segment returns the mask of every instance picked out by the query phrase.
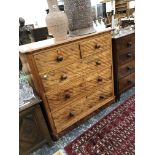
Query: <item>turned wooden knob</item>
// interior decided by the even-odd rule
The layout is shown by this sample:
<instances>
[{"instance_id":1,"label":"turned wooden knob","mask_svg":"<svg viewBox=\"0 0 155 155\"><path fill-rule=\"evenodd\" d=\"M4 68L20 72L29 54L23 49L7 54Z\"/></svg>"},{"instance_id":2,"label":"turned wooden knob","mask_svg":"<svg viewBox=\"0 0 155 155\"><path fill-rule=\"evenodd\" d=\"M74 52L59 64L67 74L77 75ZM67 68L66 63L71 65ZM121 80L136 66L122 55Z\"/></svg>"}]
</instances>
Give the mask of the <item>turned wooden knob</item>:
<instances>
[{"instance_id":1,"label":"turned wooden knob","mask_svg":"<svg viewBox=\"0 0 155 155\"><path fill-rule=\"evenodd\" d=\"M66 74L62 74L64 75L61 75L60 79L62 80L66 80L67 79L67 75Z\"/></svg>"},{"instance_id":2,"label":"turned wooden knob","mask_svg":"<svg viewBox=\"0 0 155 155\"><path fill-rule=\"evenodd\" d=\"M133 54L129 53L127 55L128 58L132 57L132 55Z\"/></svg>"},{"instance_id":3,"label":"turned wooden knob","mask_svg":"<svg viewBox=\"0 0 155 155\"><path fill-rule=\"evenodd\" d=\"M95 49L97 49L101 48L101 45L97 43L95 46Z\"/></svg>"},{"instance_id":4,"label":"turned wooden knob","mask_svg":"<svg viewBox=\"0 0 155 155\"><path fill-rule=\"evenodd\" d=\"M57 57L57 61L59 62L63 61L63 57L64 56L60 55L58 56Z\"/></svg>"},{"instance_id":5,"label":"turned wooden knob","mask_svg":"<svg viewBox=\"0 0 155 155\"><path fill-rule=\"evenodd\" d=\"M128 42L127 44L127 48L128 47L132 46L132 42Z\"/></svg>"},{"instance_id":6,"label":"turned wooden knob","mask_svg":"<svg viewBox=\"0 0 155 155\"><path fill-rule=\"evenodd\" d=\"M74 112L70 112L69 115L71 117L75 116L75 113Z\"/></svg>"},{"instance_id":7,"label":"turned wooden knob","mask_svg":"<svg viewBox=\"0 0 155 155\"><path fill-rule=\"evenodd\" d=\"M96 60L96 65L101 65L101 61L99 59L97 62Z\"/></svg>"},{"instance_id":8,"label":"turned wooden knob","mask_svg":"<svg viewBox=\"0 0 155 155\"><path fill-rule=\"evenodd\" d=\"M69 92L66 92L64 95L64 97L65 99L69 99L71 96Z\"/></svg>"},{"instance_id":9,"label":"turned wooden knob","mask_svg":"<svg viewBox=\"0 0 155 155\"><path fill-rule=\"evenodd\" d=\"M102 95L100 95L99 98L101 100L105 99L106 98Z\"/></svg>"},{"instance_id":10,"label":"turned wooden knob","mask_svg":"<svg viewBox=\"0 0 155 155\"><path fill-rule=\"evenodd\" d=\"M127 69L128 70L132 70L132 67L128 66Z\"/></svg>"},{"instance_id":11,"label":"turned wooden knob","mask_svg":"<svg viewBox=\"0 0 155 155\"><path fill-rule=\"evenodd\" d=\"M102 77L98 77L97 81L100 82L102 82L103 78L102 80Z\"/></svg>"},{"instance_id":12,"label":"turned wooden knob","mask_svg":"<svg viewBox=\"0 0 155 155\"><path fill-rule=\"evenodd\" d=\"M130 84L134 83L133 82L133 80L128 80L127 82Z\"/></svg>"}]
</instances>

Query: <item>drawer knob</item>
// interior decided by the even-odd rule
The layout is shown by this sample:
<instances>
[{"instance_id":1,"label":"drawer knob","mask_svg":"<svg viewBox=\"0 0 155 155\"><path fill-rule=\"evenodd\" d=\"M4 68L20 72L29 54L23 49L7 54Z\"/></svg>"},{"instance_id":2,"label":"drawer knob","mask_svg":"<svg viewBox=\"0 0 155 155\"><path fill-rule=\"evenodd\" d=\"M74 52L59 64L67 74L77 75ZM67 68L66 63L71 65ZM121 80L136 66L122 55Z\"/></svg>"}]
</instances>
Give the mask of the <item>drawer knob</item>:
<instances>
[{"instance_id":1,"label":"drawer knob","mask_svg":"<svg viewBox=\"0 0 155 155\"><path fill-rule=\"evenodd\" d=\"M97 49L101 48L101 45L97 43L95 46L95 49Z\"/></svg>"},{"instance_id":2,"label":"drawer knob","mask_svg":"<svg viewBox=\"0 0 155 155\"><path fill-rule=\"evenodd\" d=\"M45 74L44 76L43 74L43 79L47 79L48 76Z\"/></svg>"},{"instance_id":3,"label":"drawer knob","mask_svg":"<svg viewBox=\"0 0 155 155\"><path fill-rule=\"evenodd\" d=\"M96 60L96 65L101 65L101 61L99 59L97 62Z\"/></svg>"},{"instance_id":4,"label":"drawer knob","mask_svg":"<svg viewBox=\"0 0 155 155\"><path fill-rule=\"evenodd\" d=\"M132 42L128 42L127 44L127 48L128 47L132 46Z\"/></svg>"},{"instance_id":5,"label":"drawer knob","mask_svg":"<svg viewBox=\"0 0 155 155\"><path fill-rule=\"evenodd\" d=\"M132 56L131 52L130 54L129 52L127 55L128 58L131 58Z\"/></svg>"},{"instance_id":6,"label":"drawer knob","mask_svg":"<svg viewBox=\"0 0 155 155\"><path fill-rule=\"evenodd\" d=\"M133 80L129 80L127 81L129 84L133 84L135 82Z\"/></svg>"},{"instance_id":7,"label":"drawer knob","mask_svg":"<svg viewBox=\"0 0 155 155\"><path fill-rule=\"evenodd\" d=\"M60 78L62 81L67 79L67 75L66 74L63 74L63 76L62 74Z\"/></svg>"},{"instance_id":8,"label":"drawer knob","mask_svg":"<svg viewBox=\"0 0 155 155\"><path fill-rule=\"evenodd\" d=\"M106 98L102 95L100 95L99 98L101 100L105 99Z\"/></svg>"},{"instance_id":9,"label":"drawer knob","mask_svg":"<svg viewBox=\"0 0 155 155\"><path fill-rule=\"evenodd\" d=\"M102 82L103 78L102 80L102 77L98 77L97 81L100 82Z\"/></svg>"},{"instance_id":10,"label":"drawer knob","mask_svg":"<svg viewBox=\"0 0 155 155\"><path fill-rule=\"evenodd\" d=\"M65 99L69 99L71 96L69 92L66 92L64 95L64 97Z\"/></svg>"},{"instance_id":11,"label":"drawer knob","mask_svg":"<svg viewBox=\"0 0 155 155\"><path fill-rule=\"evenodd\" d=\"M128 65L127 70L131 71L129 70L132 70L132 67L129 67Z\"/></svg>"},{"instance_id":12,"label":"drawer knob","mask_svg":"<svg viewBox=\"0 0 155 155\"><path fill-rule=\"evenodd\" d=\"M70 112L69 115L71 117L75 116L75 113L74 112Z\"/></svg>"},{"instance_id":13,"label":"drawer knob","mask_svg":"<svg viewBox=\"0 0 155 155\"><path fill-rule=\"evenodd\" d=\"M57 61L59 62L63 61L63 56L57 56Z\"/></svg>"}]
</instances>

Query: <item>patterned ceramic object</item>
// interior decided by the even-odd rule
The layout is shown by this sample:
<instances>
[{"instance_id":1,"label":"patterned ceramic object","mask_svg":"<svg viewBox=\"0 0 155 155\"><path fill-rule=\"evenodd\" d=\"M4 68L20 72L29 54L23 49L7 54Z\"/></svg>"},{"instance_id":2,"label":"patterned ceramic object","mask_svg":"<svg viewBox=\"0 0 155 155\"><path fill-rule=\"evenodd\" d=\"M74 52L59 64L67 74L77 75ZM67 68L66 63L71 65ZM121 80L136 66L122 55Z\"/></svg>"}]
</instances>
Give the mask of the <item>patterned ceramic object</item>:
<instances>
[{"instance_id":1,"label":"patterned ceramic object","mask_svg":"<svg viewBox=\"0 0 155 155\"><path fill-rule=\"evenodd\" d=\"M92 11L91 4L90 0L64 0L65 11L67 15L69 22L70 37L71 36L82 35L95 32L95 30L93 26Z\"/></svg>"},{"instance_id":2,"label":"patterned ceramic object","mask_svg":"<svg viewBox=\"0 0 155 155\"><path fill-rule=\"evenodd\" d=\"M49 8L49 12L46 17L46 22L48 30L49 35L53 35L56 41L61 40L67 39L68 24L68 20L66 14L64 12L60 11L57 4L57 0L47 0L48 6Z\"/></svg>"}]
</instances>

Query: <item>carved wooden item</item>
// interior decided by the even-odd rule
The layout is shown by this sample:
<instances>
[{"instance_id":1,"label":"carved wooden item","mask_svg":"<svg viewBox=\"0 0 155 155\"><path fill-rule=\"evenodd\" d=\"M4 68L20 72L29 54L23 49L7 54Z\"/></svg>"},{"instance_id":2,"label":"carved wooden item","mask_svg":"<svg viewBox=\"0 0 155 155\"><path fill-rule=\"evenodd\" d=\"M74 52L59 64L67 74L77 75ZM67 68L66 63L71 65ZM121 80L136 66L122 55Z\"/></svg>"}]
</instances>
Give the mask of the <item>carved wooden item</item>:
<instances>
[{"instance_id":1,"label":"carved wooden item","mask_svg":"<svg viewBox=\"0 0 155 155\"><path fill-rule=\"evenodd\" d=\"M113 77L112 50L112 46L111 31L108 31L84 36L79 38L75 38L62 43L54 44L50 46L45 48L41 48L24 54L20 54L21 59L25 61L28 65L31 76L36 89L42 98L44 102L44 104L48 118L49 124L51 128L51 133L55 136L57 136L63 131L85 117L104 105L110 102L113 102L115 98L114 94Z\"/></svg>"}]
</instances>

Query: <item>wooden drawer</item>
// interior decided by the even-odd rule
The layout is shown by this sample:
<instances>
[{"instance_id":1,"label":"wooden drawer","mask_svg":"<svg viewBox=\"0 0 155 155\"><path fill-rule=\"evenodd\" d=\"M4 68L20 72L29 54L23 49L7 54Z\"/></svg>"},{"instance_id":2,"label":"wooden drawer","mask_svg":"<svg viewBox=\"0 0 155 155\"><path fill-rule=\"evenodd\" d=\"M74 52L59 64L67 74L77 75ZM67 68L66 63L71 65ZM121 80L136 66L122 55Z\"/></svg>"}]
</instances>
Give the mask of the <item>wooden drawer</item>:
<instances>
[{"instance_id":1,"label":"wooden drawer","mask_svg":"<svg viewBox=\"0 0 155 155\"><path fill-rule=\"evenodd\" d=\"M116 48L118 51L128 48L134 48L135 46L135 34L131 34L120 38L116 40Z\"/></svg>"},{"instance_id":2,"label":"wooden drawer","mask_svg":"<svg viewBox=\"0 0 155 155\"><path fill-rule=\"evenodd\" d=\"M82 58L85 58L95 53L107 51L105 50L111 50L111 34L109 33L101 36L99 36L95 37L91 39L84 40L83 43L81 40L80 45L80 47L82 55Z\"/></svg>"},{"instance_id":3,"label":"wooden drawer","mask_svg":"<svg viewBox=\"0 0 155 155\"><path fill-rule=\"evenodd\" d=\"M135 85L135 73L133 73L123 78L119 81L119 92L123 92L124 90L128 89L133 86Z\"/></svg>"},{"instance_id":4,"label":"wooden drawer","mask_svg":"<svg viewBox=\"0 0 155 155\"><path fill-rule=\"evenodd\" d=\"M93 55L89 57L83 61L84 71L86 78L87 78L89 74L91 76L93 74L100 73L104 71L105 68L106 70L106 68L111 66L112 62L112 57L110 52L108 51L104 52L106 53L100 53Z\"/></svg>"},{"instance_id":5,"label":"wooden drawer","mask_svg":"<svg viewBox=\"0 0 155 155\"><path fill-rule=\"evenodd\" d=\"M111 89L110 85L107 85L105 89L99 90L97 90L93 93L90 95L90 93L88 97L87 95L87 103L89 108L95 108L96 106L100 106L105 104L109 98L113 97L114 94L112 88Z\"/></svg>"},{"instance_id":6,"label":"wooden drawer","mask_svg":"<svg viewBox=\"0 0 155 155\"><path fill-rule=\"evenodd\" d=\"M127 63L133 60L135 60L135 54L134 49L130 49L130 50L124 53L119 55L118 62L118 64L119 66Z\"/></svg>"},{"instance_id":7,"label":"wooden drawer","mask_svg":"<svg viewBox=\"0 0 155 155\"><path fill-rule=\"evenodd\" d=\"M101 87L105 88L104 87L109 81L112 82L112 67L109 67L105 69L106 70L100 73L101 74L96 74L88 75L88 77L85 77L86 81L86 91L89 91L87 92L91 91L91 90L96 88L97 90L99 87L103 88Z\"/></svg>"},{"instance_id":8,"label":"wooden drawer","mask_svg":"<svg viewBox=\"0 0 155 155\"><path fill-rule=\"evenodd\" d=\"M84 74L82 70L83 69L83 65L80 61L76 63L74 63L64 67L57 70L55 70L42 74L40 74L40 76L42 80L43 85L46 92L49 91L50 91L56 87L61 86L72 84L72 82L76 81L76 79L79 79L80 80L83 75Z\"/></svg>"},{"instance_id":9,"label":"wooden drawer","mask_svg":"<svg viewBox=\"0 0 155 155\"><path fill-rule=\"evenodd\" d=\"M118 72L119 74L119 79L120 79L134 72L135 72L135 61L132 61L120 67L119 68Z\"/></svg>"},{"instance_id":10,"label":"wooden drawer","mask_svg":"<svg viewBox=\"0 0 155 155\"><path fill-rule=\"evenodd\" d=\"M68 106L67 106L60 110L52 114L53 116L53 117L57 131L58 132L60 132L69 126L70 126L82 118L86 116L92 112L108 102L108 101L112 100L113 96L113 94L111 91L107 91L107 92L104 90L101 91L100 90L96 91L92 94L90 96L82 97L77 98L75 102L73 102Z\"/></svg>"},{"instance_id":11,"label":"wooden drawer","mask_svg":"<svg viewBox=\"0 0 155 155\"><path fill-rule=\"evenodd\" d=\"M62 131L73 124L79 120L83 117L82 114L85 113L88 108L86 104L86 97L81 97L81 96L78 98L76 98L76 101L60 110L54 113L52 113L52 114L54 121L56 129L58 133Z\"/></svg>"},{"instance_id":12,"label":"wooden drawer","mask_svg":"<svg viewBox=\"0 0 155 155\"><path fill-rule=\"evenodd\" d=\"M64 87L63 87L60 89L54 92L47 93L46 95L47 101L48 99L49 106L52 112L62 109L64 106L68 105L73 102L76 102L77 99L76 99L78 95L86 93L85 92L85 83L83 83L77 80L74 84L74 86L69 85L68 89Z\"/></svg>"},{"instance_id":13,"label":"wooden drawer","mask_svg":"<svg viewBox=\"0 0 155 155\"><path fill-rule=\"evenodd\" d=\"M37 68L40 73L44 73L48 71L58 69L67 65L75 62L79 60L80 58L80 53L79 49L78 44L74 43L75 44L70 44L66 45L56 48L51 48L43 52L39 52L35 54L34 53L34 57L37 67Z\"/></svg>"}]
</instances>

